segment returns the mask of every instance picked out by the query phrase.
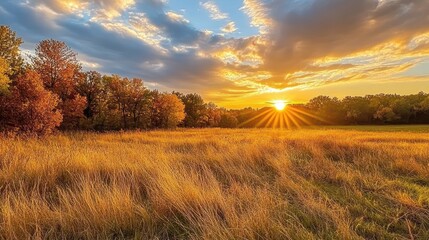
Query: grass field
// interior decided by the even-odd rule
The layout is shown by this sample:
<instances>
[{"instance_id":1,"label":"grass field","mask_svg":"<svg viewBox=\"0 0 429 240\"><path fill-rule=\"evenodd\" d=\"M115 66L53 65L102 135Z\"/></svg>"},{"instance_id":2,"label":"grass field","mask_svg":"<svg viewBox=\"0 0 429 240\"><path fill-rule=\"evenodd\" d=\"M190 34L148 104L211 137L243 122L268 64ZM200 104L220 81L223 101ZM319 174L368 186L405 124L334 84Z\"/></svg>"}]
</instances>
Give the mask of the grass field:
<instances>
[{"instance_id":1,"label":"grass field","mask_svg":"<svg viewBox=\"0 0 429 240\"><path fill-rule=\"evenodd\" d=\"M348 130L365 131L378 132L414 132L429 133L429 125L360 125L356 126L336 126L314 127L307 127L310 129L319 129L319 130L323 129Z\"/></svg>"},{"instance_id":2,"label":"grass field","mask_svg":"<svg viewBox=\"0 0 429 240\"><path fill-rule=\"evenodd\" d=\"M421 125L417 131L402 128L398 131L356 128L285 130L239 129L234 130L212 129L98 134L94 133L65 133L40 139L0 139L0 239L95 239L115 238L148 239L429 239L429 136Z\"/></svg>"}]
</instances>

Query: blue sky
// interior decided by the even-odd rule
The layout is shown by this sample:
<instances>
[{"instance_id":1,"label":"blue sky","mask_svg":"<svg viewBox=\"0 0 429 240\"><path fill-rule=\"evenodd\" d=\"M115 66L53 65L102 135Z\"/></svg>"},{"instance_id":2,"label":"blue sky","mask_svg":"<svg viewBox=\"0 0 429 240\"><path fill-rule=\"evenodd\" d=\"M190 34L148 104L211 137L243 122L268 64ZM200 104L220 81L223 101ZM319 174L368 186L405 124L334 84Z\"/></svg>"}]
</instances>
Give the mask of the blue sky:
<instances>
[{"instance_id":1,"label":"blue sky","mask_svg":"<svg viewBox=\"0 0 429 240\"><path fill-rule=\"evenodd\" d=\"M39 41L50 38L64 41L76 52L85 70L95 70L102 73L142 78L147 87L168 91L197 92L208 101L212 101L221 106L233 108L248 106L261 107L269 101L283 99L293 102L302 102L321 94L341 97L349 95L364 95L368 93L389 93L408 94L429 90L429 1L413 0L225 0L1 0L0 5L0 24L10 26L25 41L21 48L25 54L31 54Z\"/></svg>"},{"instance_id":2,"label":"blue sky","mask_svg":"<svg viewBox=\"0 0 429 240\"><path fill-rule=\"evenodd\" d=\"M250 24L250 17L240 10L243 6L242 2L237 0L235 1L209 1L187 0L186 1L180 0L169 0L168 8L185 16L185 18L189 20L196 29L208 30L218 34L224 34L228 37L246 37L256 35L258 34L258 29ZM210 17L210 13L203 5L208 2L211 2L216 5L221 13L222 13L228 16L223 19L213 19ZM226 34L221 31L222 28L230 22L234 22L237 30L231 33Z\"/></svg>"}]
</instances>

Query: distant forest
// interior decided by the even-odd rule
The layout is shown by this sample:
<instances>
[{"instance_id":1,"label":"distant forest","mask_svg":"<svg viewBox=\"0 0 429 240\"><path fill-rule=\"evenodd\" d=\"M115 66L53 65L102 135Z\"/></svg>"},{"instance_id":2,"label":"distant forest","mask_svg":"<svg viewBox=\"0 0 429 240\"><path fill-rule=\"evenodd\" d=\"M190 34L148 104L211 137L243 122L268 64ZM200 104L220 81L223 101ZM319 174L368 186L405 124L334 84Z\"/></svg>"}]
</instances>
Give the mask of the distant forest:
<instances>
[{"instance_id":1,"label":"distant forest","mask_svg":"<svg viewBox=\"0 0 429 240\"><path fill-rule=\"evenodd\" d=\"M319 96L312 99L307 104L296 104L288 106L289 110L290 119L294 119L298 123L291 123L292 126L313 125L361 125L404 124L429 124L429 94L420 91L420 93L408 95L386 94L381 94L361 96L349 96L342 99L334 98L327 96ZM264 119L265 112L269 112L269 109L264 109L256 110L249 108L236 111L232 110L230 111L238 120L238 124L243 127L266 126L270 126L273 124L267 124L268 119ZM286 109L286 116L288 110Z\"/></svg>"},{"instance_id":2,"label":"distant forest","mask_svg":"<svg viewBox=\"0 0 429 240\"><path fill-rule=\"evenodd\" d=\"M182 127L193 128L218 127L230 128L243 127L279 127L274 124L279 115L286 121L291 121L290 126L337 124L418 124L429 123L429 94L421 92L417 94L404 96L387 94L370 95L363 97L347 97L342 100L325 96L321 96L311 99L307 104L289 105L284 112L276 112L272 108L231 110L217 107L214 103L206 103L199 94L185 94L177 92L165 93L146 88L142 79L135 78L130 79L115 75L107 76L94 71L84 72L75 52L63 42L51 39L42 41L38 44L29 62L25 62L19 50L22 40L8 26L0 26L0 132L14 134L18 133L42 135L50 133L56 129L65 130L89 130L102 131L136 129L152 129Z\"/></svg>"}]
</instances>

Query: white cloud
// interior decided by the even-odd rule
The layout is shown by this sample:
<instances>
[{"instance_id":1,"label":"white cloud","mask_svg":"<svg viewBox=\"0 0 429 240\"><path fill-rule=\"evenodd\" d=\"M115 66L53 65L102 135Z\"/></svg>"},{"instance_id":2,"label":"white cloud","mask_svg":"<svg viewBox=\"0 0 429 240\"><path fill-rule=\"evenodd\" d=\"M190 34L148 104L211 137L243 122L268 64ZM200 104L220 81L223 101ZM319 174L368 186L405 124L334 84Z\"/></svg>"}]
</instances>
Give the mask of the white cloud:
<instances>
[{"instance_id":1,"label":"white cloud","mask_svg":"<svg viewBox=\"0 0 429 240\"><path fill-rule=\"evenodd\" d=\"M237 29L234 22L230 21L232 22L230 22L224 26L221 30L222 32L229 33L235 32Z\"/></svg>"},{"instance_id":2,"label":"white cloud","mask_svg":"<svg viewBox=\"0 0 429 240\"><path fill-rule=\"evenodd\" d=\"M259 28L260 33L266 33L271 25L272 24L268 11L260 0L244 0L243 3L243 7L239 9L241 10L246 14L248 15L251 20L250 25Z\"/></svg>"},{"instance_id":3,"label":"white cloud","mask_svg":"<svg viewBox=\"0 0 429 240\"><path fill-rule=\"evenodd\" d=\"M189 23L189 19L188 21L183 15L170 11L169 11L165 13L167 14L166 15L172 20L177 22L188 23Z\"/></svg>"},{"instance_id":4,"label":"white cloud","mask_svg":"<svg viewBox=\"0 0 429 240\"><path fill-rule=\"evenodd\" d=\"M210 13L210 17L214 20L219 20L226 19L228 18L228 14L221 12L218 6L212 1L208 1L203 3L200 2L200 5Z\"/></svg>"}]
</instances>

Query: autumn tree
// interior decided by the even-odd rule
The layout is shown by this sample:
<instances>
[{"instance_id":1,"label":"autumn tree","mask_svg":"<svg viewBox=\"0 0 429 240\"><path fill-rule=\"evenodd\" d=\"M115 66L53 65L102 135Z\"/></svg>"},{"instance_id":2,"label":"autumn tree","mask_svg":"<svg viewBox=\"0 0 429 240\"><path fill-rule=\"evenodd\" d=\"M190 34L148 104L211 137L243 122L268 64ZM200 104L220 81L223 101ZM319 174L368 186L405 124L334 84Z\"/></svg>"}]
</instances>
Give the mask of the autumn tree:
<instances>
[{"instance_id":1,"label":"autumn tree","mask_svg":"<svg viewBox=\"0 0 429 240\"><path fill-rule=\"evenodd\" d=\"M184 111L185 107L182 101L174 94L156 94L153 102L152 109L152 126L159 128L175 128L185 117L185 113Z\"/></svg>"},{"instance_id":2,"label":"autumn tree","mask_svg":"<svg viewBox=\"0 0 429 240\"><path fill-rule=\"evenodd\" d=\"M204 125L204 127L218 127L221 119L222 114L222 110L217 107L214 103L211 102L206 104L205 103L205 107L203 115Z\"/></svg>"},{"instance_id":3,"label":"autumn tree","mask_svg":"<svg viewBox=\"0 0 429 240\"><path fill-rule=\"evenodd\" d=\"M150 109L152 102L150 91L145 88L142 79L134 78L128 84L127 95L128 93L127 110L130 114L132 124L132 128L145 128L149 127L150 115ZM123 81L128 81L127 79Z\"/></svg>"},{"instance_id":4,"label":"autumn tree","mask_svg":"<svg viewBox=\"0 0 429 240\"><path fill-rule=\"evenodd\" d=\"M86 107L84 110L84 115L88 118L93 117L97 112L97 107L98 103L101 99L101 95L103 91L102 78L101 74L95 71L90 71L83 74L81 78L79 78L76 88L77 92L82 96L86 97Z\"/></svg>"},{"instance_id":5,"label":"autumn tree","mask_svg":"<svg viewBox=\"0 0 429 240\"><path fill-rule=\"evenodd\" d=\"M106 85L101 74L96 71L90 71L84 73L81 78L79 78L76 89L78 93L86 98L86 106L84 110L84 114L85 118L81 119L79 128L86 129L92 129L101 130L106 128L106 122L109 111L107 107L108 99Z\"/></svg>"},{"instance_id":6,"label":"autumn tree","mask_svg":"<svg viewBox=\"0 0 429 240\"><path fill-rule=\"evenodd\" d=\"M151 110L152 98L149 90L144 87L143 80L135 78L131 80L114 75L110 77L105 77L108 95L108 99L110 115L111 120L115 118L121 122L120 127L121 129L149 128Z\"/></svg>"},{"instance_id":7,"label":"autumn tree","mask_svg":"<svg viewBox=\"0 0 429 240\"><path fill-rule=\"evenodd\" d=\"M46 88L59 96L60 102L58 108L62 112L64 119L62 126L64 128L70 128L76 126L80 118L83 117L83 112L86 106L86 99L77 92L76 86L80 78L82 78L81 67L76 57L76 54L63 42L51 39L42 41L37 45L35 55L32 59L32 63L35 70L39 73Z\"/></svg>"},{"instance_id":8,"label":"autumn tree","mask_svg":"<svg viewBox=\"0 0 429 240\"><path fill-rule=\"evenodd\" d=\"M11 30L8 26L0 26L0 58L4 58L10 67L8 72L7 70L7 75L10 77L14 77L22 70L23 64L23 60L20 54L20 46L23 42L21 38L17 37L15 32Z\"/></svg>"},{"instance_id":9,"label":"autumn tree","mask_svg":"<svg viewBox=\"0 0 429 240\"><path fill-rule=\"evenodd\" d=\"M9 65L6 60L0 57L0 96L6 94L8 91L10 80L7 74L9 69Z\"/></svg>"},{"instance_id":10,"label":"autumn tree","mask_svg":"<svg viewBox=\"0 0 429 240\"><path fill-rule=\"evenodd\" d=\"M15 132L41 135L51 133L55 127L59 126L62 120L62 115L56 108L58 104L59 100L57 96L44 88L43 83L38 73L28 69L25 73L20 75L15 79L10 88L10 94L0 96L0 130L4 132Z\"/></svg>"},{"instance_id":11,"label":"autumn tree","mask_svg":"<svg viewBox=\"0 0 429 240\"><path fill-rule=\"evenodd\" d=\"M109 108L111 115L109 119L112 126L116 121L112 121L114 118L121 122L121 128L125 130L128 126L128 120L127 103L128 99L127 94L127 82L123 81L120 76L114 74L113 76L105 78L108 91Z\"/></svg>"},{"instance_id":12,"label":"autumn tree","mask_svg":"<svg viewBox=\"0 0 429 240\"><path fill-rule=\"evenodd\" d=\"M396 115L392 109L393 108L387 107L380 107L376 112L374 115L374 118L379 120L383 123L388 123L392 122L397 119L398 119L397 115Z\"/></svg>"}]
</instances>

